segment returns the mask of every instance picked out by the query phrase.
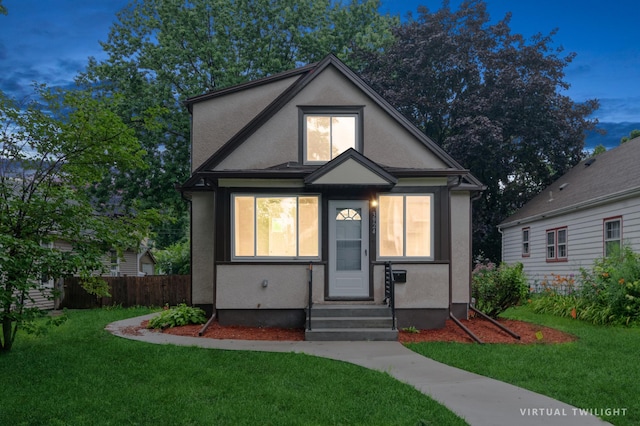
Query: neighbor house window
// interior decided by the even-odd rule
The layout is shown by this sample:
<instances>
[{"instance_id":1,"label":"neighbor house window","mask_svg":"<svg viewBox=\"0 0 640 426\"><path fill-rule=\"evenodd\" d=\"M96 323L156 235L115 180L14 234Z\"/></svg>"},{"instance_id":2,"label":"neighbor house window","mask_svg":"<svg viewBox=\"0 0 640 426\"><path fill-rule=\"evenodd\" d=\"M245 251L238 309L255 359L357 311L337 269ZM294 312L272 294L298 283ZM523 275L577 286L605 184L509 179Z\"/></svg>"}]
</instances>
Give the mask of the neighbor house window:
<instances>
[{"instance_id":1,"label":"neighbor house window","mask_svg":"<svg viewBox=\"0 0 640 426\"><path fill-rule=\"evenodd\" d=\"M359 150L361 135L361 108L344 107L340 108L336 107L333 111L326 108L312 107L306 107L301 109L302 117L302 149L303 163L322 163L330 161L350 148Z\"/></svg>"},{"instance_id":2,"label":"neighbor house window","mask_svg":"<svg viewBox=\"0 0 640 426\"><path fill-rule=\"evenodd\" d=\"M115 277L119 276L119 258L116 250L110 250L109 259L110 257L110 276Z\"/></svg>"},{"instance_id":3,"label":"neighbor house window","mask_svg":"<svg viewBox=\"0 0 640 426\"><path fill-rule=\"evenodd\" d=\"M530 254L530 245L529 241L530 235L530 228L523 228L522 231L522 256L527 258Z\"/></svg>"},{"instance_id":4,"label":"neighbor house window","mask_svg":"<svg viewBox=\"0 0 640 426\"><path fill-rule=\"evenodd\" d=\"M546 251L546 261L566 261L568 257L568 239L567 228L564 227L550 230L547 230Z\"/></svg>"},{"instance_id":5,"label":"neighbor house window","mask_svg":"<svg viewBox=\"0 0 640 426\"><path fill-rule=\"evenodd\" d=\"M431 258L433 245L433 196L429 194L419 194L414 195L379 195L378 236L378 255L382 258L396 258L400 257L423 258Z\"/></svg>"},{"instance_id":6,"label":"neighbor house window","mask_svg":"<svg viewBox=\"0 0 640 426\"><path fill-rule=\"evenodd\" d=\"M604 228L604 252L605 256L609 256L621 247L622 217L616 217L614 218L605 219L603 224Z\"/></svg>"},{"instance_id":7,"label":"neighbor house window","mask_svg":"<svg viewBox=\"0 0 640 426\"><path fill-rule=\"evenodd\" d=\"M315 258L319 256L319 196L280 196L234 195L233 200L233 258Z\"/></svg>"}]
</instances>

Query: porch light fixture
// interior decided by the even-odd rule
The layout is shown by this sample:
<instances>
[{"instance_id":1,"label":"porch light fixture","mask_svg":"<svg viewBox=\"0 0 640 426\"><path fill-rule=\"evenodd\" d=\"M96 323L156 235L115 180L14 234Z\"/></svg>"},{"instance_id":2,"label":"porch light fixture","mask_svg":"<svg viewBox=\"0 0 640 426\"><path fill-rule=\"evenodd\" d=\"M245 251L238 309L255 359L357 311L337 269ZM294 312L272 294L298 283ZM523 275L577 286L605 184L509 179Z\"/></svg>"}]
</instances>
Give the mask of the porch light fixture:
<instances>
[{"instance_id":1,"label":"porch light fixture","mask_svg":"<svg viewBox=\"0 0 640 426\"><path fill-rule=\"evenodd\" d=\"M375 198L370 201L370 206L373 208L377 207L378 204L377 199L376 200Z\"/></svg>"}]
</instances>

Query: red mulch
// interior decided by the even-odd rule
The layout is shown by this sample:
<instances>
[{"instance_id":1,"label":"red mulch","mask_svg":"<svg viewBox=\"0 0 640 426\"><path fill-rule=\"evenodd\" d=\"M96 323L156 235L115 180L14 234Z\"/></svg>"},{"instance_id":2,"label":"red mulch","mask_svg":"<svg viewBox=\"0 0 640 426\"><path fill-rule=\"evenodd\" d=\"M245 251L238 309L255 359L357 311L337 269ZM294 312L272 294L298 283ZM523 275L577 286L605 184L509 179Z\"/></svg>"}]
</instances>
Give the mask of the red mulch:
<instances>
[{"instance_id":1,"label":"red mulch","mask_svg":"<svg viewBox=\"0 0 640 426\"><path fill-rule=\"evenodd\" d=\"M473 318L460 321L485 343L515 343L520 344L543 343L562 343L576 340L575 336L554 329L516 320L500 320L499 322L522 337L519 341L490 322L481 318ZM266 340L299 341L304 340L304 329L262 328L256 327L222 326L215 321L207 329L202 338L252 340ZM444 328L432 330L420 330L417 334L400 330L399 341L403 343L436 341L468 343L474 343L473 339L451 320L447 320ZM176 335L198 337L198 332L202 329L203 325L189 325L165 329L161 332ZM124 331L130 334L137 334L137 329ZM143 322L139 328L146 327L147 322Z\"/></svg>"}]
</instances>

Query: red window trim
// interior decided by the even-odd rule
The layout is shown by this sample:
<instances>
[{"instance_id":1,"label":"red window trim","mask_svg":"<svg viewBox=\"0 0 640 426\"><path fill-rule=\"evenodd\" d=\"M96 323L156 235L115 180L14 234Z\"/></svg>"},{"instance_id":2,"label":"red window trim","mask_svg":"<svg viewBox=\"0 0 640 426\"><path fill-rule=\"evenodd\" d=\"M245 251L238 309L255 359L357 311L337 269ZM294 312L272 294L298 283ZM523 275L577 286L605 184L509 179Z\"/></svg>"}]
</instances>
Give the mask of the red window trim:
<instances>
[{"instance_id":1,"label":"red window trim","mask_svg":"<svg viewBox=\"0 0 640 426\"><path fill-rule=\"evenodd\" d=\"M568 262L568 226L563 226L549 229L545 230L545 254L546 262L549 263ZM566 230L566 239L565 243L566 247L566 257L558 257L558 231L562 230ZM548 243L548 234L552 232L554 233L554 251L555 257L551 258L547 257L549 244Z\"/></svg>"},{"instance_id":2,"label":"red window trim","mask_svg":"<svg viewBox=\"0 0 640 426\"><path fill-rule=\"evenodd\" d=\"M622 246L623 236L623 215L615 216L604 218L602 222L602 250L603 256L606 256L606 242L605 238L606 232L606 222L620 221L620 243Z\"/></svg>"}]
</instances>

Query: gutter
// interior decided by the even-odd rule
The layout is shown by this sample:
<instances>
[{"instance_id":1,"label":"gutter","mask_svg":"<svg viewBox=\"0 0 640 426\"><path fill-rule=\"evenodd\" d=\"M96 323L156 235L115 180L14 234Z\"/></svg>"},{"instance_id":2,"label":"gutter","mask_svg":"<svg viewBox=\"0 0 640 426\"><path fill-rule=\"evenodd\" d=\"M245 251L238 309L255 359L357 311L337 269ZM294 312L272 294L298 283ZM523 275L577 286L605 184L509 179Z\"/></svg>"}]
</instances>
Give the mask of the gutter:
<instances>
[{"instance_id":1,"label":"gutter","mask_svg":"<svg viewBox=\"0 0 640 426\"><path fill-rule=\"evenodd\" d=\"M640 187L630 189L611 194L606 195L583 202L575 204L554 210L526 217L525 218L508 222L498 225L498 229L502 229L529 223L545 218L549 218L562 215L572 211L584 208L595 207L613 201L617 201L630 198L636 195L640 195Z\"/></svg>"}]
</instances>

